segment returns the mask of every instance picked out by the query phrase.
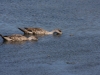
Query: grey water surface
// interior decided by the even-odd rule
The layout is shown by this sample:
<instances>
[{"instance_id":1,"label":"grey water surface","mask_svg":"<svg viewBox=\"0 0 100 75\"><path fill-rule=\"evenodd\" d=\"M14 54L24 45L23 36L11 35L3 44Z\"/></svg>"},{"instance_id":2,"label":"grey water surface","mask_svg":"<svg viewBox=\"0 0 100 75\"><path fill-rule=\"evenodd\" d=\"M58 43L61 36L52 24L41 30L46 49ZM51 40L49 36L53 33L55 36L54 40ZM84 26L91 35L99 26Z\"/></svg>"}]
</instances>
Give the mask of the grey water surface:
<instances>
[{"instance_id":1,"label":"grey water surface","mask_svg":"<svg viewBox=\"0 0 100 75\"><path fill-rule=\"evenodd\" d=\"M41 36L38 41L34 41L14 42L4 42L3 44L3 40L0 36L0 75L100 75L100 0L0 0L0 34L5 35L18 34L22 34L24 33L19 30L18 31L18 27L22 28L27 27L38 27L43 28L49 31L51 31L54 29L58 28L62 30L63 34L60 36L46 35L48 36Z\"/></svg>"}]
</instances>

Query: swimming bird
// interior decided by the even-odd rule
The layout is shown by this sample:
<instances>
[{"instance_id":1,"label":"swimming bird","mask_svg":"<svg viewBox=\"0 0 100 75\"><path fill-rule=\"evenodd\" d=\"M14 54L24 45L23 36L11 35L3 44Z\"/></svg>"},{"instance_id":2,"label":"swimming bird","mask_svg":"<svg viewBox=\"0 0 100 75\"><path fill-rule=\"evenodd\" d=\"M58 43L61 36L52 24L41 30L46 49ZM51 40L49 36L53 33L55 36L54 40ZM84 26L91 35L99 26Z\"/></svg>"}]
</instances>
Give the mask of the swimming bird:
<instances>
[{"instance_id":1,"label":"swimming bird","mask_svg":"<svg viewBox=\"0 0 100 75\"><path fill-rule=\"evenodd\" d=\"M37 34L42 35L44 35L55 34L59 35L63 33L62 32L60 29L56 29L50 32L50 31L45 30L41 28L27 28L21 29L23 28L17 28L23 32L25 33L23 34L28 34L39 35Z\"/></svg>"},{"instance_id":2,"label":"swimming bird","mask_svg":"<svg viewBox=\"0 0 100 75\"><path fill-rule=\"evenodd\" d=\"M27 37L20 34L15 34L8 36L4 36L0 34L0 35L3 39L5 41L21 41L34 40L38 40L37 37L33 36L31 36Z\"/></svg>"}]
</instances>

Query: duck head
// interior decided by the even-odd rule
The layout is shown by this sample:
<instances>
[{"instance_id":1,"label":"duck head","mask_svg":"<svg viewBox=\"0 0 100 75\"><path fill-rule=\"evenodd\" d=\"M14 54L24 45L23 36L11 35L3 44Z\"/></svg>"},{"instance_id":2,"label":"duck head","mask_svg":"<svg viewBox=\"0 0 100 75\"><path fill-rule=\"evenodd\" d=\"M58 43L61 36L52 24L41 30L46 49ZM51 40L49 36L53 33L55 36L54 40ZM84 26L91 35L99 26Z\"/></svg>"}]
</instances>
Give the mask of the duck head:
<instances>
[{"instance_id":1,"label":"duck head","mask_svg":"<svg viewBox=\"0 0 100 75\"><path fill-rule=\"evenodd\" d=\"M61 35L62 33L63 32L59 29L55 29L54 31L53 29L53 34L56 35Z\"/></svg>"}]
</instances>

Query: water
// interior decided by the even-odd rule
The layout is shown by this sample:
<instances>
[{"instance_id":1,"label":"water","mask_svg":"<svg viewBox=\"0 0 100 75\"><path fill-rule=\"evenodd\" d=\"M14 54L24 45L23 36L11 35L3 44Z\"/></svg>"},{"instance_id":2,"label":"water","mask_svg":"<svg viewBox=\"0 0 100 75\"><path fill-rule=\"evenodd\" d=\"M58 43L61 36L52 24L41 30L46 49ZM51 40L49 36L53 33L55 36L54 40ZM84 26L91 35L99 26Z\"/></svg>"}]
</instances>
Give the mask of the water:
<instances>
[{"instance_id":1,"label":"water","mask_svg":"<svg viewBox=\"0 0 100 75\"><path fill-rule=\"evenodd\" d=\"M17 33L18 34L22 34L24 33L19 30L18 31L18 27L24 28L25 27L40 27L50 31L57 28L61 29L63 33L61 36L55 36L51 35L45 36L40 37L38 41L34 41L16 42L7 42L3 43L3 41L1 37L0 38L0 75L99 75L100 73L100 45L100 29L100 25L99 27L100 21L100 1L98 0L41 0L8 0L1 0L0 3L0 34L5 35L9 35Z\"/></svg>"}]
</instances>

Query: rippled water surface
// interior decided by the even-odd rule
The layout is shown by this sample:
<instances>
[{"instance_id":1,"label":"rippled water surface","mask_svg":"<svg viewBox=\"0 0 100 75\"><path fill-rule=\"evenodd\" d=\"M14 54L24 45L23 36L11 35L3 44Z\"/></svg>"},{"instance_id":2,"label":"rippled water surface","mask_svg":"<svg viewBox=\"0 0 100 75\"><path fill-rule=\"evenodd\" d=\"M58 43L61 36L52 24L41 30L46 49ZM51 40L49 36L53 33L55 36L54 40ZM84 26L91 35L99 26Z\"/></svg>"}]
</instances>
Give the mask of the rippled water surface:
<instances>
[{"instance_id":1,"label":"rippled water surface","mask_svg":"<svg viewBox=\"0 0 100 75\"><path fill-rule=\"evenodd\" d=\"M14 42L3 42L2 38L0 36L0 75L99 75L100 73L100 1L98 0L0 0L0 34L5 35L9 35L17 33L18 34L22 34L24 33L19 30L18 31L18 27L22 28L27 27L38 27L43 28L49 31L51 31L54 29L58 28L62 30L63 34L60 36L55 36L51 35L45 36L41 36L38 41L34 41Z\"/></svg>"}]
</instances>

